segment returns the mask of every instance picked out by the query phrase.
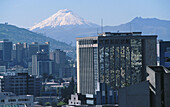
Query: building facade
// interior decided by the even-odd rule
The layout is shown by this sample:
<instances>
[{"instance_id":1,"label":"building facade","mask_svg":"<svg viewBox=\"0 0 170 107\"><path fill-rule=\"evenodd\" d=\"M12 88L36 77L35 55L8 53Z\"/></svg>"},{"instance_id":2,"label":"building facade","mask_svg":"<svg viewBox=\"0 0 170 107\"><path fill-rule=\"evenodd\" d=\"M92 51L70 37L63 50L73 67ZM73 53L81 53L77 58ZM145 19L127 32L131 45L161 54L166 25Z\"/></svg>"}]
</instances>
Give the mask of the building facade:
<instances>
[{"instance_id":1,"label":"building facade","mask_svg":"<svg viewBox=\"0 0 170 107\"><path fill-rule=\"evenodd\" d=\"M119 33L114 33L106 32L102 34L99 34L99 36L93 37L77 38L77 91L78 93L87 94L95 94L95 92L100 90L100 83L104 83L108 85L113 89L116 90L122 87L128 86L129 85L138 83L142 81L146 80L146 66L149 65L156 65L157 61L156 50L156 44L157 44L156 40L157 36L153 35L142 36L141 32Z\"/></svg>"},{"instance_id":2,"label":"building facade","mask_svg":"<svg viewBox=\"0 0 170 107\"><path fill-rule=\"evenodd\" d=\"M38 42L32 42L32 44L29 44L28 51L29 49L29 54L28 54L31 59L32 57L32 55L36 55L37 52L43 52L49 54L49 47L50 43L49 42L45 42L45 44L38 44Z\"/></svg>"},{"instance_id":3,"label":"building facade","mask_svg":"<svg viewBox=\"0 0 170 107\"><path fill-rule=\"evenodd\" d=\"M152 107L170 107L170 90L169 92L170 86L169 82L170 80L170 71L164 67L162 66L148 66L147 69L148 76L147 77L148 82L149 80L150 86L151 87L149 87L151 91L149 92L151 93L150 97L151 101L150 100L151 106Z\"/></svg>"},{"instance_id":4,"label":"building facade","mask_svg":"<svg viewBox=\"0 0 170 107\"><path fill-rule=\"evenodd\" d=\"M32 55L32 73L30 74L40 76L41 74L41 76L45 74L49 75L53 73L54 71L54 61L53 61L49 59L49 55L47 53L43 52L39 52L35 55Z\"/></svg>"},{"instance_id":5,"label":"building facade","mask_svg":"<svg viewBox=\"0 0 170 107\"><path fill-rule=\"evenodd\" d=\"M119 100L118 98L119 103L118 107L170 107L170 90L169 92L170 84L169 85L170 77L170 71L164 67L162 66L147 66L146 71L148 74L147 79L148 80L134 85L133 85L119 89Z\"/></svg>"},{"instance_id":6,"label":"building facade","mask_svg":"<svg viewBox=\"0 0 170 107\"><path fill-rule=\"evenodd\" d=\"M86 103L86 96L84 95L79 94L75 93L76 94L71 94L71 99L69 99L68 104L69 105L85 105Z\"/></svg>"},{"instance_id":7,"label":"building facade","mask_svg":"<svg viewBox=\"0 0 170 107\"><path fill-rule=\"evenodd\" d=\"M3 61L8 61L6 62L11 61L11 57L12 47L12 42L7 39L3 39L5 40L0 41L0 60Z\"/></svg>"},{"instance_id":8,"label":"building facade","mask_svg":"<svg viewBox=\"0 0 170 107\"><path fill-rule=\"evenodd\" d=\"M149 82L147 81L142 82L137 84L132 85L122 88L121 87L118 91L119 96L118 97L118 102L119 100L118 105L120 107L157 107L155 106L151 106L150 100L151 101L149 86Z\"/></svg>"},{"instance_id":9,"label":"building facade","mask_svg":"<svg viewBox=\"0 0 170 107\"><path fill-rule=\"evenodd\" d=\"M11 92L17 95L30 95L39 96L40 94L42 84L42 80L41 79L34 76L28 75L28 73L13 73L12 76L10 72L10 75L3 76L3 78L1 80L1 91L4 92Z\"/></svg>"},{"instance_id":10,"label":"building facade","mask_svg":"<svg viewBox=\"0 0 170 107\"><path fill-rule=\"evenodd\" d=\"M54 74L59 77L62 78L72 77L71 76L71 71L72 71L70 67L69 68L68 63L66 66L66 52L64 52L59 49L55 49L54 51L50 52L50 58L53 62L54 61L55 64L54 69L55 69L54 72L55 70Z\"/></svg>"},{"instance_id":11,"label":"building facade","mask_svg":"<svg viewBox=\"0 0 170 107\"><path fill-rule=\"evenodd\" d=\"M18 42L17 44L13 44L13 47L11 59L13 65L20 65L26 67L28 66L28 50L27 43L22 43Z\"/></svg>"},{"instance_id":12,"label":"building facade","mask_svg":"<svg viewBox=\"0 0 170 107\"><path fill-rule=\"evenodd\" d=\"M160 45L160 65L164 66L170 69L170 41L161 41L158 43L160 43L159 47Z\"/></svg>"},{"instance_id":13,"label":"building facade","mask_svg":"<svg viewBox=\"0 0 170 107\"><path fill-rule=\"evenodd\" d=\"M0 92L0 107L26 107L24 106L29 107L34 107L33 98L33 96L31 95L18 95L18 96L10 92Z\"/></svg>"}]
</instances>

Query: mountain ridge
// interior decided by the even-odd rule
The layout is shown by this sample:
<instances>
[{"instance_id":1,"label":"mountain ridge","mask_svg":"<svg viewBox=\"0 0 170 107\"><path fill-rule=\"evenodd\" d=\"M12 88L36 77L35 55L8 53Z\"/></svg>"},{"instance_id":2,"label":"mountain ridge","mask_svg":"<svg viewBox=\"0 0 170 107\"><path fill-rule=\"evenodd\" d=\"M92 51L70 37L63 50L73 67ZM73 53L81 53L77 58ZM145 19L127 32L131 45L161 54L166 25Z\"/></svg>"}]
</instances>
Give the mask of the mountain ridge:
<instances>
[{"instance_id":1,"label":"mountain ridge","mask_svg":"<svg viewBox=\"0 0 170 107\"><path fill-rule=\"evenodd\" d=\"M170 21L168 20L163 20L155 18L149 18L135 17L135 18L131 20L131 21L124 24L121 24L117 26L106 26L104 27L104 31L108 32L117 31L121 32L126 31L124 32L129 32L133 31L133 32L137 31L138 32L142 32L143 34L154 35L158 35L158 39L169 40L170 40L169 36L170 34L169 30L170 28Z\"/></svg>"}]
</instances>

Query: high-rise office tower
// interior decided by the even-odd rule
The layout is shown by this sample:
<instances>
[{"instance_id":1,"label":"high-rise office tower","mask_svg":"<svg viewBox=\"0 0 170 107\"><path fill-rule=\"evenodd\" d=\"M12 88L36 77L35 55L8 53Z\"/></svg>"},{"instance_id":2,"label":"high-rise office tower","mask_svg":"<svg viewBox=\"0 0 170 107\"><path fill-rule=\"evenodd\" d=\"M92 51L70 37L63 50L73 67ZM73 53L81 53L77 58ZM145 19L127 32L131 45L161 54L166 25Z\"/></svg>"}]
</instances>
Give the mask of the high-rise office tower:
<instances>
[{"instance_id":1,"label":"high-rise office tower","mask_svg":"<svg viewBox=\"0 0 170 107\"><path fill-rule=\"evenodd\" d=\"M28 63L27 65L28 59L28 50L27 43L23 43L23 44L19 42L17 44L13 44L12 56L11 59L13 62L13 64L17 65L21 65L25 67L27 67Z\"/></svg>"},{"instance_id":2,"label":"high-rise office tower","mask_svg":"<svg viewBox=\"0 0 170 107\"><path fill-rule=\"evenodd\" d=\"M50 59L53 60L58 64L60 64L65 65L66 61L66 52L64 52L59 49L55 49L54 51L50 53Z\"/></svg>"},{"instance_id":3,"label":"high-rise office tower","mask_svg":"<svg viewBox=\"0 0 170 107\"><path fill-rule=\"evenodd\" d=\"M92 37L77 38L77 43L76 41L77 47L77 91L78 93L87 94L95 94L95 91L100 91L100 83L102 83L106 84L113 89L116 90L122 87L128 86L129 85L138 83L146 79L147 74L146 73L146 66L149 65L156 65L157 61L156 50L156 43L157 36L155 35L142 35L141 32L118 33L114 33L107 32L103 33L98 35L100 36Z\"/></svg>"},{"instance_id":4,"label":"high-rise office tower","mask_svg":"<svg viewBox=\"0 0 170 107\"><path fill-rule=\"evenodd\" d=\"M10 41L7 40L9 39L5 39L1 41L0 42L0 52L1 56L0 54L0 60L7 61L11 61L11 56L12 46L12 42Z\"/></svg>"},{"instance_id":5,"label":"high-rise office tower","mask_svg":"<svg viewBox=\"0 0 170 107\"><path fill-rule=\"evenodd\" d=\"M49 47L50 43L49 42L45 42L45 44L39 44L39 51L41 51L42 53L42 51L48 54L49 54Z\"/></svg>"},{"instance_id":6,"label":"high-rise office tower","mask_svg":"<svg viewBox=\"0 0 170 107\"><path fill-rule=\"evenodd\" d=\"M48 75L53 73L54 67L53 69L54 65L54 61L50 60L48 54L43 52L39 52L35 55L32 55L32 75L36 75L40 76L41 74L41 76L45 74L47 74Z\"/></svg>"},{"instance_id":7,"label":"high-rise office tower","mask_svg":"<svg viewBox=\"0 0 170 107\"><path fill-rule=\"evenodd\" d=\"M13 44L12 58L12 60L17 62L17 64L19 64L23 63L23 53L24 55L23 51L24 53L23 44L21 44L20 42L16 44Z\"/></svg>"},{"instance_id":8,"label":"high-rise office tower","mask_svg":"<svg viewBox=\"0 0 170 107\"><path fill-rule=\"evenodd\" d=\"M58 77L62 78L65 77L69 77L69 75L72 75L68 73L72 72L67 70L69 69L67 65L66 67L66 52L64 52L59 49L56 49L52 52L50 52L50 59L54 61L55 63L55 71L54 75L55 73Z\"/></svg>"},{"instance_id":9,"label":"high-rise office tower","mask_svg":"<svg viewBox=\"0 0 170 107\"><path fill-rule=\"evenodd\" d=\"M29 53L30 54L28 54L31 59L32 55L36 55L36 54L38 51L38 43L36 42L32 42L32 44L29 44L29 49L28 47Z\"/></svg>"},{"instance_id":10,"label":"high-rise office tower","mask_svg":"<svg viewBox=\"0 0 170 107\"><path fill-rule=\"evenodd\" d=\"M36 54L38 51L43 52L49 54L49 47L50 43L49 42L45 42L45 44L38 44L38 42L31 42L33 43L29 45L29 57L32 57L32 55L36 55Z\"/></svg>"}]
</instances>

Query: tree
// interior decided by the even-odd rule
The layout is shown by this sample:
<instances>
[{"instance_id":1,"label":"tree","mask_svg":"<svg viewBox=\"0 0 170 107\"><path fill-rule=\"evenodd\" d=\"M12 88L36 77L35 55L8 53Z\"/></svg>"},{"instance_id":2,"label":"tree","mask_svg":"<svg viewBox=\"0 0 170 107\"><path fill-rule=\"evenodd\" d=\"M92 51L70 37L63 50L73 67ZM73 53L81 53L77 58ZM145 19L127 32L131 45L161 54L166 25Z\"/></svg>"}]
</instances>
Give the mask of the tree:
<instances>
[{"instance_id":1,"label":"tree","mask_svg":"<svg viewBox=\"0 0 170 107\"><path fill-rule=\"evenodd\" d=\"M62 89L62 97L64 102L67 103L69 102L67 101L71 98L71 94L74 94L74 80L73 77L69 85L69 86Z\"/></svg>"},{"instance_id":2,"label":"tree","mask_svg":"<svg viewBox=\"0 0 170 107\"><path fill-rule=\"evenodd\" d=\"M48 74L47 73L43 73L42 77L43 81L44 83L45 81L48 77Z\"/></svg>"},{"instance_id":3,"label":"tree","mask_svg":"<svg viewBox=\"0 0 170 107\"><path fill-rule=\"evenodd\" d=\"M43 73L42 78L43 78L43 82L45 82L47 80L48 81L52 79L56 79L55 78L52 74L48 75L47 73Z\"/></svg>"},{"instance_id":4,"label":"tree","mask_svg":"<svg viewBox=\"0 0 170 107\"><path fill-rule=\"evenodd\" d=\"M57 103L55 102L53 102L51 103L52 107L57 107Z\"/></svg>"},{"instance_id":5,"label":"tree","mask_svg":"<svg viewBox=\"0 0 170 107\"><path fill-rule=\"evenodd\" d=\"M47 106L50 106L50 102L47 102L43 105Z\"/></svg>"},{"instance_id":6,"label":"tree","mask_svg":"<svg viewBox=\"0 0 170 107\"><path fill-rule=\"evenodd\" d=\"M59 106L66 105L66 103L61 101L56 105Z\"/></svg>"},{"instance_id":7,"label":"tree","mask_svg":"<svg viewBox=\"0 0 170 107\"><path fill-rule=\"evenodd\" d=\"M41 99L38 103L39 105L43 105L43 101L42 103Z\"/></svg>"},{"instance_id":8,"label":"tree","mask_svg":"<svg viewBox=\"0 0 170 107\"><path fill-rule=\"evenodd\" d=\"M48 80L49 82L49 80L54 79L54 77L51 73L47 78Z\"/></svg>"}]
</instances>

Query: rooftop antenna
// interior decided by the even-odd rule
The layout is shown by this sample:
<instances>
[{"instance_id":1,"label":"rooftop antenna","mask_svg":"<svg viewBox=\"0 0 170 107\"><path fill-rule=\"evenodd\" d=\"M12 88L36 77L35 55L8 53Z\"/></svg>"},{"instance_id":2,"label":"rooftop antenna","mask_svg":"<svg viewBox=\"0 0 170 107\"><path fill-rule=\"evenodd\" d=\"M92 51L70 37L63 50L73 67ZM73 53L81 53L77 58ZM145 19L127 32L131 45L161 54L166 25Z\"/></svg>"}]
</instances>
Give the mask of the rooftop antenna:
<instances>
[{"instance_id":1,"label":"rooftop antenna","mask_svg":"<svg viewBox=\"0 0 170 107\"><path fill-rule=\"evenodd\" d=\"M103 17L101 20L101 31L103 34Z\"/></svg>"},{"instance_id":2,"label":"rooftop antenna","mask_svg":"<svg viewBox=\"0 0 170 107\"><path fill-rule=\"evenodd\" d=\"M130 24L130 33L131 31L131 22Z\"/></svg>"},{"instance_id":3,"label":"rooftop antenna","mask_svg":"<svg viewBox=\"0 0 170 107\"><path fill-rule=\"evenodd\" d=\"M97 29L97 35L98 33L98 27Z\"/></svg>"}]
</instances>

